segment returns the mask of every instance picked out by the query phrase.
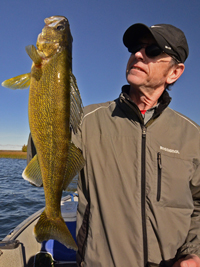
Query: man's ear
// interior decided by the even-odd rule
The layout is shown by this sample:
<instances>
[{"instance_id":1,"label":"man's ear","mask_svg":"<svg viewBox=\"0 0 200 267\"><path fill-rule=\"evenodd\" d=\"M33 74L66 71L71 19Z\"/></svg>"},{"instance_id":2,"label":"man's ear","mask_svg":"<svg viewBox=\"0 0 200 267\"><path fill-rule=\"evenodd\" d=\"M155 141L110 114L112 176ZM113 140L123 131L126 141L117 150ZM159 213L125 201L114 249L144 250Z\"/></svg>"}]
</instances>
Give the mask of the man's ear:
<instances>
[{"instance_id":1,"label":"man's ear","mask_svg":"<svg viewBox=\"0 0 200 267\"><path fill-rule=\"evenodd\" d=\"M171 84L175 82L182 74L184 72L185 66L183 63L181 63L174 65L169 71L168 76L166 82L167 84Z\"/></svg>"}]
</instances>

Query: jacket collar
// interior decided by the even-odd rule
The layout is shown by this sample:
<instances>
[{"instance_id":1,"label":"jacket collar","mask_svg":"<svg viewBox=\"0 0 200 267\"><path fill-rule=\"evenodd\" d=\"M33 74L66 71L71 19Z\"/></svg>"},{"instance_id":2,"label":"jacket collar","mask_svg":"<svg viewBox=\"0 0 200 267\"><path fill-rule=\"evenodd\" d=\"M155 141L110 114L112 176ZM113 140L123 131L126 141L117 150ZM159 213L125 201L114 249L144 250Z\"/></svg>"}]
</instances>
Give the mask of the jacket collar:
<instances>
[{"instance_id":1,"label":"jacket collar","mask_svg":"<svg viewBox=\"0 0 200 267\"><path fill-rule=\"evenodd\" d=\"M136 104L132 101L129 95L130 87L130 85L124 85L122 88L122 92L119 97L119 100L121 104L124 103L126 104L126 108L124 105L124 108L122 106L123 110L125 108L126 109L126 113L132 112L134 110L141 123L144 123L144 121L140 111ZM165 109L169 104L171 102L171 98L166 90L165 90L158 100L159 105L155 109L155 111L151 120L149 121L152 121L160 115Z\"/></svg>"}]
</instances>

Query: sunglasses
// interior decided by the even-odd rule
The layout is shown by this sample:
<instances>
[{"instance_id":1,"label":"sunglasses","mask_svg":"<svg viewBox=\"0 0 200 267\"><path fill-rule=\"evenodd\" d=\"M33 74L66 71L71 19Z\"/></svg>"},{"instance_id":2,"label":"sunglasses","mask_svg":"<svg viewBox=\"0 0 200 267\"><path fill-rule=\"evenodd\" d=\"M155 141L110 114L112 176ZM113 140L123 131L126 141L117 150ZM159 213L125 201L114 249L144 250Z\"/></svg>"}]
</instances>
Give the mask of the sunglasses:
<instances>
[{"instance_id":1,"label":"sunglasses","mask_svg":"<svg viewBox=\"0 0 200 267\"><path fill-rule=\"evenodd\" d=\"M133 54L134 54L139 51L143 48L145 48L145 54L150 58L154 58L158 56L163 53L165 53L158 45L154 44L148 45L144 43L140 43L142 44L137 44L133 46L130 48L128 48L128 51ZM182 62L174 56L173 55L169 55L178 63Z\"/></svg>"},{"instance_id":2,"label":"sunglasses","mask_svg":"<svg viewBox=\"0 0 200 267\"><path fill-rule=\"evenodd\" d=\"M164 52L158 45L154 44L149 45L142 43L141 44L137 44L133 46L130 48L128 48L128 51L133 54L134 54L139 51L143 48L145 48L145 54L150 58L154 58L158 56Z\"/></svg>"}]
</instances>

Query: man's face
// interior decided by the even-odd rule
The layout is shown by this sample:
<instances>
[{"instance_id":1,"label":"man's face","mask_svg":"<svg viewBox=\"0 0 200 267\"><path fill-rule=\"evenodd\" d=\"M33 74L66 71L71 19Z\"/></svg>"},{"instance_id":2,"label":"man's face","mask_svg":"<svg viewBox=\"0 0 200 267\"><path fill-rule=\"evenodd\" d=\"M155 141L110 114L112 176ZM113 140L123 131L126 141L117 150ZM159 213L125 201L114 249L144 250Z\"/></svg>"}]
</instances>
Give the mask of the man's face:
<instances>
[{"instance_id":1,"label":"man's face","mask_svg":"<svg viewBox=\"0 0 200 267\"><path fill-rule=\"evenodd\" d=\"M141 39L138 43L145 44L145 46L135 53L131 54L127 64L126 76L128 83L136 89L143 90L150 89L154 90L158 88L165 88L172 64L171 62L172 58L163 52L159 55L153 58L148 57L145 52L145 47L152 44L156 44L155 40L150 36Z\"/></svg>"}]
</instances>

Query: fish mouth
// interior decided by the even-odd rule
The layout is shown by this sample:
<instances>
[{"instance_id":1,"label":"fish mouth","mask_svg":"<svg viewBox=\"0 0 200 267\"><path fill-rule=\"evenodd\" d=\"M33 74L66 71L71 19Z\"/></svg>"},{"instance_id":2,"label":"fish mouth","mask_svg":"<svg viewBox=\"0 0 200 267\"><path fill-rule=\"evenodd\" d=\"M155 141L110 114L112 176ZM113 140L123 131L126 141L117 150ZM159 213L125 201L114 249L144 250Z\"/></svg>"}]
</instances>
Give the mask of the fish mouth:
<instances>
[{"instance_id":1,"label":"fish mouth","mask_svg":"<svg viewBox=\"0 0 200 267\"><path fill-rule=\"evenodd\" d=\"M46 26L51 27L55 27L58 23L62 22L63 23L68 23L67 17L66 19L64 16L52 16L50 17L45 19L44 21L46 25Z\"/></svg>"}]
</instances>

